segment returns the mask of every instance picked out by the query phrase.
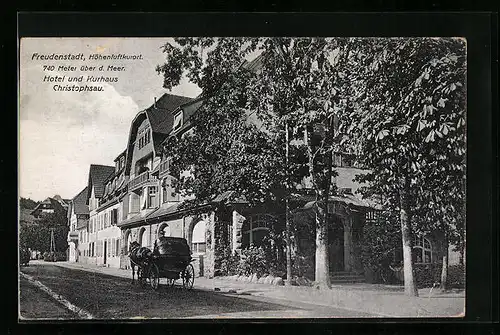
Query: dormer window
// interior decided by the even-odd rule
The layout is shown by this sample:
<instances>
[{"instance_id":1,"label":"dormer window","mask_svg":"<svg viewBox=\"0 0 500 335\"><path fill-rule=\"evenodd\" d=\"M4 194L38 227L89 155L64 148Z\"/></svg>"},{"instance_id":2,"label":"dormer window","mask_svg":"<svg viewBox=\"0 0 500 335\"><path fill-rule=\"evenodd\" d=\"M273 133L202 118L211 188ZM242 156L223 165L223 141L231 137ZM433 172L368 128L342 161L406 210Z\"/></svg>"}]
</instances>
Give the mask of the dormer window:
<instances>
[{"instance_id":1,"label":"dormer window","mask_svg":"<svg viewBox=\"0 0 500 335\"><path fill-rule=\"evenodd\" d=\"M174 117L174 125L173 130L175 131L181 128L183 119L183 115L182 111L179 111Z\"/></svg>"}]
</instances>

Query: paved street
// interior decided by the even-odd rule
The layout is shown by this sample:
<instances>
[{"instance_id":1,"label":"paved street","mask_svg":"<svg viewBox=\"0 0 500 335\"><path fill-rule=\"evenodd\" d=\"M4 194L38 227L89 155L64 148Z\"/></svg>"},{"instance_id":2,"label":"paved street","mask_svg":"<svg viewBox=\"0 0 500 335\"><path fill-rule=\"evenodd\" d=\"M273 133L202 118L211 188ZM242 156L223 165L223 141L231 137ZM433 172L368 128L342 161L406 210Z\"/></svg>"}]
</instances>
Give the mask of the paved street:
<instances>
[{"instance_id":1,"label":"paved street","mask_svg":"<svg viewBox=\"0 0 500 335\"><path fill-rule=\"evenodd\" d=\"M21 277L20 280L20 301L22 302L20 306L20 315L25 318L34 319L42 319L46 318L51 319L55 319L59 318L66 319L73 319L77 317L75 314L66 308L46 293L42 291L27 280Z\"/></svg>"},{"instance_id":2,"label":"paved street","mask_svg":"<svg viewBox=\"0 0 500 335\"><path fill-rule=\"evenodd\" d=\"M370 317L370 314L332 307L328 307L265 297L232 294L199 289L188 291L178 286L172 288L162 285L158 291L131 284L129 279L111 276L103 274L61 267L48 263L34 263L27 267L22 267L21 271L37 280L76 306L89 312L95 319L130 318L138 317L151 318L282 318L291 317L295 318L334 317ZM71 318L75 316L47 294L21 277L20 308L22 318Z\"/></svg>"}]
</instances>

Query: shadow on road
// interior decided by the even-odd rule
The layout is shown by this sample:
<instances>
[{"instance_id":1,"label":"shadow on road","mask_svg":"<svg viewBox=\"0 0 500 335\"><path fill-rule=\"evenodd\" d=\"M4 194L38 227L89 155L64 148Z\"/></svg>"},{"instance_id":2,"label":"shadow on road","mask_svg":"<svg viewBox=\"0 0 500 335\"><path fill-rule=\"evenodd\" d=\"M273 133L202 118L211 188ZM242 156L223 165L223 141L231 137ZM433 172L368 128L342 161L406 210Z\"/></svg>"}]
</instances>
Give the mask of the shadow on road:
<instances>
[{"instance_id":1,"label":"shadow on road","mask_svg":"<svg viewBox=\"0 0 500 335\"><path fill-rule=\"evenodd\" d=\"M277 311L289 309L289 307L283 305L246 299L217 292L193 289L188 291L181 286L170 287L162 284L156 292L150 287L143 287L137 284L132 286L130 279L116 277L98 273L60 267L50 264L33 264L32 266L22 268L21 271L32 276L74 304L86 310L99 319L124 319L136 317L153 318L180 318L207 315L259 311ZM30 303L21 298L21 306Z\"/></svg>"}]
</instances>

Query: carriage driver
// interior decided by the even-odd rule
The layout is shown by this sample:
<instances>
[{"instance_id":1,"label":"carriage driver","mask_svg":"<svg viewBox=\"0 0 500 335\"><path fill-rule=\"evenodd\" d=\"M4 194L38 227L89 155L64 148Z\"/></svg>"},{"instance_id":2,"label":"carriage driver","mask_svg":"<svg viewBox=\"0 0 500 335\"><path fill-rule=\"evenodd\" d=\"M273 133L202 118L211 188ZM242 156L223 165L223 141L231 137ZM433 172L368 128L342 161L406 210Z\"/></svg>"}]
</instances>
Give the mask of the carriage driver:
<instances>
[{"instance_id":1,"label":"carriage driver","mask_svg":"<svg viewBox=\"0 0 500 335\"><path fill-rule=\"evenodd\" d=\"M154 245L154 253L157 254L165 254L166 252L165 248L166 248L167 243L167 239L165 236L165 232L163 228L159 233L161 235L155 240Z\"/></svg>"}]
</instances>

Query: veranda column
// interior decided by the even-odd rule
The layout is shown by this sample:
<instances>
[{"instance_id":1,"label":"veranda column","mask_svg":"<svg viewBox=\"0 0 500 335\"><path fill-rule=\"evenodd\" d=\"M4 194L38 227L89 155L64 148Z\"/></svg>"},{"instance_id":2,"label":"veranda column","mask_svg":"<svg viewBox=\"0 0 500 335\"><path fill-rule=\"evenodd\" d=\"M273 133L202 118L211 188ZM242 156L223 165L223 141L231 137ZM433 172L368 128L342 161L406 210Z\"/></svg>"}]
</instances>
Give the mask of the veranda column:
<instances>
[{"instance_id":1,"label":"veranda column","mask_svg":"<svg viewBox=\"0 0 500 335\"><path fill-rule=\"evenodd\" d=\"M242 228L245 217L240 214L235 210L233 212L232 225L233 227L232 232L233 236L232 241L233 241L232 246L232 251L233 253L237 251L237 250L241 250L242 242Z\"/></svg>"}]
</instances>

